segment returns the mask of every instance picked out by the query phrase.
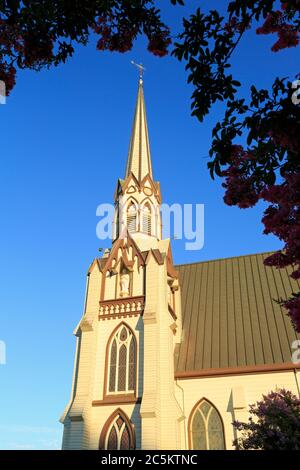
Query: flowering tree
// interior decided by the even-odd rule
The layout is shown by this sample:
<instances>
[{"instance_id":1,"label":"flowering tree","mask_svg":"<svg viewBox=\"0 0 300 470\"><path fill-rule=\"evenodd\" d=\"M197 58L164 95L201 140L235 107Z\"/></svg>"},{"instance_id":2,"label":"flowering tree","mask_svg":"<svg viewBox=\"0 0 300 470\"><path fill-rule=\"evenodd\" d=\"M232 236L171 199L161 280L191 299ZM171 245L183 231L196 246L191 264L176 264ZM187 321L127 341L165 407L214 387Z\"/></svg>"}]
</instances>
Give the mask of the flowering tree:
<instances>
[{"instance_id":1,"label":"flowering tree","mask_svg":"<svg viewBox=\"0 0 300 470\"><path fill-rule=\"evenodd\" d=\"M189 75L188 80L194 87L192 98L192 114L202 121L210 111L213 104L218 101L226 101L226 111L223 121L216 124L213 130L213 138L210 153L211 160L208 165L212 178L216 175L224 179L223 185L225 192L224 200L226 204L246 208L253 207L260 199L271 203L263 215L264 233L276 235L283 243L282 250L266 258L265 265L279 268L292 266L292 279L300 279L300 97L294 87L300 86L300 81L292 83L287 79L276 78L271 90L258 90L252 85L250 102L237 96L240 84L230 73L230 59L242 38L251 27L256 27L256 34L273 34L276 38L272 48L274 53L299 45L300 12L300 0L294 0L277 2L273 0L237 0L228 2L227 15L222 16L215 10L205 14L199 9L188 19L184 19L183 30L173 52L178 59L185 62ZM290 299L278 299L287 310L296 330L300 333L300 293L296 291ZM246 145L240 144L246 140ZM279 2L280 9L276 8Z\"/></svg>"},{"instance_id":2,"label":"flowering tree","mask_svg":"<svg viewBox=\"0 0 300 470\"><path fill-rule=\"evenodd\" d=\"M300 279L300 99L297 89L299 82L276 78L270 90L258 90L252 85L250 102L238 96L239 83L230 72L230 60L242 38L251 27L255 27L258 35L274 35L276 39L271 50L277 54L285 49L299 45L300 13L300 0L233 0L227 2L227 12L224 17L215 9L206 14L199 9L188 19L183 19L183 31L178 37L172 54L179 60L185 62L189 75L188 80L194 87L192 98L192 114L202 121L217 101L226 101L225 119L215 125L210 153L211 159L208 165L212 178L216 175L224 179L225 193L224 200L226 204L246 208L252 207L261 199L270 204L263 216L264 234L272 233L283 241L283 249L267 258L264 264L280 268L290 266L292 270L291 276L295 279ZM122 52L130 50L138 34L143 33L148 39L148 51L160 57L166 56L171 40L169 28L161 21L160 11L154 6L160 2L153 0L0 0L0 79L6 83L7 94L14 88L16 77L16 68L29 68L37 70L64 62L74 53L74 43L87 44L91 31L98 35L97 49ZM300 333L300 293L296 291L290 299L279 299L288 312L296 330ZM174 5L184 5L184 0L169 0ZM247 143L241 146L241 137Z\"/></svg>"},{"instance_id":3,"label":"flowering tree","mask_svg":"<svg viewBox=\"0 0 300 470\"><path fill-rule=\"evenodd\" d=\"M133 42L140 33L145 34L148 39L148 50L152 53L161 57L167 54L168 45L171 41L168 27L160 20L160 12L155 6L155 0L19 0L0 0L0 80L5 81L8 95L16 83L16 68L28 68L39 70L44 66L57 65L74 54L74 43L87 44L90 33L94 31L99 37L97 45L98 50L125 52L132 48ZM172 0L172 4L181 3L181 0Z\"/></svg>"},{"instance_id":4,"label":"flowering tree","mask_svg":"<svg viewBox=\"0 0 300 470\"><path fill-rule=\"evenodd\" d=\"M283 389L275 392L271 392L260 401L250 406L250 417L248 423L233 422L235 429L241 432L241 437L235 440L234 444L237 450L300 450L300 400L293 394L289 391Z\"/></svg>"}]
</instances>

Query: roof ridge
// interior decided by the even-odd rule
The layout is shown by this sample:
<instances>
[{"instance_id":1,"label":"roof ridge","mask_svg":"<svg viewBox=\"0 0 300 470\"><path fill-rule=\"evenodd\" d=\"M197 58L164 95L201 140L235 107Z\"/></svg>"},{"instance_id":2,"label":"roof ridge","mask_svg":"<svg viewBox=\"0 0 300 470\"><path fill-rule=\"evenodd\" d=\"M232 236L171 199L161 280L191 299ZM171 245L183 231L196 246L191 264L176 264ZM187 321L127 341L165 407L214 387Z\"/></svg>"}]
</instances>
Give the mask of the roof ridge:
<instances>
[{"instance_id":1,"label":"roof ridge","mask_svg":"<svg viewBox=\"0 0 300 470\"><path fill-rule=\"evenodd\" d=\"M196 262L179 264L175 264L175 267L179 267L195 265L198 264L209 263L226 260L232 259L243 258L253 256L262 255L266 255L274 253L274 251L268 251L266 252L254 253L242 255L225 257L226 258L218 258L210 260L205 260Z\"/></svg>"}]
</instances>

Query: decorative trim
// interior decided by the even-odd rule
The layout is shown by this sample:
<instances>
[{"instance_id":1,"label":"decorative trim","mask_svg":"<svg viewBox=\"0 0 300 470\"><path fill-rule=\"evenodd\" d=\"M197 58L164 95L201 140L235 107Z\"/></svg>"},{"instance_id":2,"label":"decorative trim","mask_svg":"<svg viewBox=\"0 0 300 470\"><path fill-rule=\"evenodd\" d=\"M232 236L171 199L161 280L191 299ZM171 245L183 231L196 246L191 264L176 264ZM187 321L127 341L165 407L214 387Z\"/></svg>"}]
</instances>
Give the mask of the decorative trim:
<instances>
[{"instance_id":1,"label":"decorative trim","mask_svg":"<svg viewBox=\"0 0 300 470\"><path fill-rule=\"evenodd\" d=\"M101 321L111 320L118 319L137 317L143 314L139 313L121 313L119 314L114 314L102 315L100 316L99 314L98 320Z\"/></svg>"},{"instance_id":2,"label":"decorative trim","mask_svg":"<svg viewBox=\"0 0 300 470\"><path fill-rule=\"evenodd\" d=\"M163 265L164 263L164 256L163 258L162 254L159 249L151 249L151 251L155 259L159 265Z\"/></svg>"},{"instance_id":3,"label":"decorative trim","mask_svg":"<svg viewBox=\"0 0 300 470\"><path fill-rule=\"evenodd\" d=\"M247 366L231 368L205 369L193 371L179 372L175 373L175 379L192 379L204 377L212 377L234 375L252 374L261 373L268 373L284 371L292 371L296 369L300 369L300 364L286 363L281 364L268 364L252 366Z\"/></svg>"},{"instance_id":4,"label":"decorative trim","mask_svg":"<svg viewBox=\"0 0 300 470\"><path fill-rule=\"evenodd\" d=\"M142 315L144 311L144 306L145 296L137 296L135 297L131 297L101 301L99 303L100 306L99 311L98 319L100 320L135 316Z\"/></svg>"},{"instance_id":5,"label":"decorative trim","mask_svg":"<svg viewBox=\"0 0 300 470\"><path fill-rule=\"evenodd\" d=\"M116 203L120 195L125 193L129 194L127 189L132 181L136 187L139 192L143 192L142 191L145 186L145 183L148 181L153 190L153 195L148 197L154 196L160 205L162 201L162 197L160 187L160 182L154 182L153 177L149 173L144 177L142 181L138 181L134 174L131 172L122 183L119 179L118 181L117 188L115 192L114 197Z\"/></svg>"},{"instance_id":6,"label":"decorative trim","mask_svg":"<svg viewBox=\"0 0 300 470\"><path fill-rule=\"evenodd\" d=\"M168 308L169 312L176 323L177 320L177 316L174 311L170 304L168 304Z\"/></svg>"},{"instance_id":7,"label":"decorative trim","mask_svg":"<svg viewBox=\"0 0 300 470\"><path fill-rule=\"evenodd\" d=\"M132 179L134 183L137 188L140 189L140 183L132 171L127 176L123 183L121 185L122 192L124 195L126 191L129 186L129 182L130 183Z\"/></svg>"},{"instance_id":8,"label":"decorative trim","mask_svg":"<svg viewBox=\"0 0 300 470\"><path fill-rule=\"evenodd\" d=\"M138 256L138 270L140 267L145 265L144 259L138 247L126 228L126 234L127 242L122 238L116 239L111 252L110 252L102 271L103 273L101 289L101 298L100 296L101 301L104 301L105 289L106 275L107 271L111 270L113 261L117 263L120 261L120 257L118 255L118 251L121 247L122 251L122 261L128 266L132 264L128 259L129 248L133 248L133 257Z\"/></svg>"},{"instance_id":9,"label":"decorative trim","mask_svg":"<svg viewBox=\"0 0 300 470\"><path fill-rule=\"evenodd\" d=\"M178 279L179 277L179 271L175 269L173 261L173 258L171 249L171 245L169 245L167 256L167 272L169 276L175 279Z\"/></svg>"},{"instance_id":10,"label":"decorative trim","mask_svg":"<svg viewBox=\"0 0 300 470\"><path fill-rule=\"evenodd\" d=\"M133 395L116 395L114 396L108 396L103 400L95 400L92 402L92 406L95 407L108 406L115 405L136 404L141 404L142 400L142 398L137 398Z\"/></svg>"}]
</instances>

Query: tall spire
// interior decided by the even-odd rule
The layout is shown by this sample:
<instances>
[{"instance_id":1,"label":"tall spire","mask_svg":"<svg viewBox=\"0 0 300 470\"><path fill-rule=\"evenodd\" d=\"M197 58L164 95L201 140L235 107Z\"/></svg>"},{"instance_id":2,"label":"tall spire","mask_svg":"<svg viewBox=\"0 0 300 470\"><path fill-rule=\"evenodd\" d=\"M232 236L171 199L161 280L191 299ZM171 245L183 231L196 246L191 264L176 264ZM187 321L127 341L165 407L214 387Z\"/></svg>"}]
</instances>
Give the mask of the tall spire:
<instances>
[{"instance_id":1,"label":"tall spire","mask_svg":"<svg viewBox=\"0 0 300 470\"><path fill-rule=\"evenodd\" d=\"M126 171L126 179L132 172L139 182L141 182L145 176L149 174L151 178L153 178L152 171L152 167L150 149L145 104L142 78L140 78L134 119L127 164Z\"/></svg>"}]
</instances>

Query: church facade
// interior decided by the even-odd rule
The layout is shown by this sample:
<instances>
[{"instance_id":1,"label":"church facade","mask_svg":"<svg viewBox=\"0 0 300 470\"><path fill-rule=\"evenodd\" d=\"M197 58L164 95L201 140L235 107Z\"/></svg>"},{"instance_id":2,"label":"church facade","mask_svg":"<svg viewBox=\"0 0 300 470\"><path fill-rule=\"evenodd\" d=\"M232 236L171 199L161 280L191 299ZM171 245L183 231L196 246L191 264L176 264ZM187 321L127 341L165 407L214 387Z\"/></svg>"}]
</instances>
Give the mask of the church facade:
<instances>
[{"instance_id":1,"label":"church facade","mask_svg":"<svg viewBox=\"0 0 300 470\"><path fill-rule=\"evenodd\" d=\"M114 240L110 250L106 250L102 258L95 259L88 270L85 309L83 316L75 330L77 342L71 398L61 419L64 426L62 449L91 449L196 450L231 449L235 434L232 421L248 419L248 405L260 399L263 394L278 388L287 388L299 396L300 378L300 367L292 362L293 344L297 338L289 320L274 299L286 298L300 286L290 278L288 271L265 268L263 261L266 254L260 254L178 266L174 265L170 240L163 240L160 207L162 201L160 186L153 178L143 85L140 79L134 120L125 177L118 180L115 196Z\"/></svg>"}]
</instances>

